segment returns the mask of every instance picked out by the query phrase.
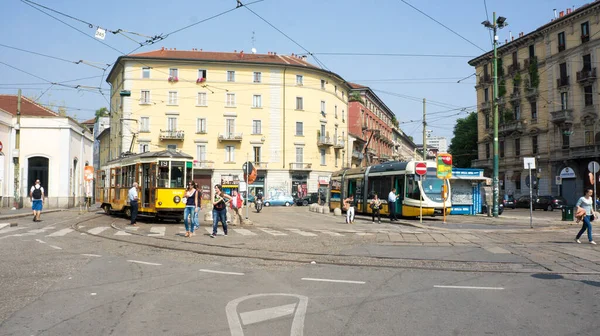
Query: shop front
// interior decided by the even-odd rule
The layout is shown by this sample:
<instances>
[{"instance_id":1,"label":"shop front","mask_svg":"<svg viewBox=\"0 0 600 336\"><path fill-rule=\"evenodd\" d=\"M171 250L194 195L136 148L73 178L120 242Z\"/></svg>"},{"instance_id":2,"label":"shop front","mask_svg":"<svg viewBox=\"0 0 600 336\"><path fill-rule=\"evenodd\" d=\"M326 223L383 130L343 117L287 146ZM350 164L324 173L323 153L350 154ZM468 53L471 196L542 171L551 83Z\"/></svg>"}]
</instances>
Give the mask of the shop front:
<instances>
[{"instance_id":1,"label":"shop front","mask_svg":"<svg viewBox=\"0 0 600 336\"><path fill-rule=\"evenodd\" d=\"M324 204L322 203L327 202L328 190L330 181L330 177L328 176L318 176L318 186L319 204Z\"/></svg>"},{"instance_id":2,"label":"shop front","mask_svg":"<svg viewBox=\"0 0 600 336\"><path fill-rule=\"evenodd\" d=\"M210 204L211 204L211 175L204 175L194 174L193 180L197 184L201 194L201 206L204 208Z\"/></svg>"},{"instance_id":3,"label":"shop front","mask_svg":"<svg viewBox=\"0 0 600 336\"><path fill-rule=\"evenodd\" d=\"M482 206L481 183L491 183L491 179L484 177L484 169L456 168L452 168L452 176L450 180L451 188L452 215L476 215L482 211Z\"/></svg>"},{"instance_id":4,"label":"shop front","mask_svg":"<svg viewBox=\"0 0 600 336\"><path fill-rule=\"evenodd\" d=\"M248 189L250 197L251 198L255 196L259 193L261 193L265 196L265 175L260 173L257 176L255 181L251 184L250 184Z\"/></svg>"},{"instance_id":5,"label":"shop front","mask_svg":"<svg viewBox=\"0 0 600 336\"><path fill-rule=\"evenodd\" d=\"M292 179L291 196L294 198L302 198L307 196L308 194L308 175L302 174L294 174L293 176L292 174Z\"/></svg>"},{"instance_id":6,"label":"shop front","mask_svg":"<svg viewBox=\"0 0 600 336\"><path fill-rule=\"evenodd\" d=\"M221 175L221 185L223 189L223 190L226 194L231 195L233 191L238 191L239 189L240 184L240 180L238 175Z\"/></svg>"}]
</instances>

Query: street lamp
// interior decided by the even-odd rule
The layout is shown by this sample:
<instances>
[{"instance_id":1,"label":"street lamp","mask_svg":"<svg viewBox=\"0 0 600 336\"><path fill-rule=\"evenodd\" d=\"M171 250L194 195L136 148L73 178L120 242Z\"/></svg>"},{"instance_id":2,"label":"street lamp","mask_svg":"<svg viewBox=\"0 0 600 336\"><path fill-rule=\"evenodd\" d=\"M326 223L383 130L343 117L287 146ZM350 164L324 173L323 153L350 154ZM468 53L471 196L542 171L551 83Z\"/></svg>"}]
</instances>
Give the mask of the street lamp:
<instances>
[{"instance_id":1,"label":"street lamp","mask_svg":"<svg viewBox=\"0 0 600 336\"><path fill-rule=\"evenodd\" d=\"M499 197L499 157L498 134L498 88L497 47L498 41L497 30L507 27L506 18L501 16L496 19L496 14L494 11L492 24L487 20L481 23L487 28L493 31L494 36L493 43L493 92L492 107L494 115L493 122L493 200L493 216L498 218L499 204L498 205Z\"/></svg>"}]
</instances>

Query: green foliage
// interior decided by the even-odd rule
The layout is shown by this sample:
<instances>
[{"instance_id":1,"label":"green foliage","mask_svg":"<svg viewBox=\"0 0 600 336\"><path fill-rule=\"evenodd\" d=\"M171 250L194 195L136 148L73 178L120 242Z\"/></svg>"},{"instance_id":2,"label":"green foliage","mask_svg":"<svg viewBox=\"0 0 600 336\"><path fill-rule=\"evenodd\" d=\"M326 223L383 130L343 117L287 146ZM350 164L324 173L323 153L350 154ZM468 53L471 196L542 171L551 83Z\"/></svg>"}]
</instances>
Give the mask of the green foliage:
<instances>
[{"instance_id":1,"label":"green foliage","mask_svg":"<svg viewBox=\"0 0 600 336\"><path fill-rule=\"evenodd\" d=\"M498 77L500 78L504 77L505 73L504 74L503 60L500 56L497 61Z\"/></svg>"},{"instance_id":2,"label":"green foliage","mask_svg":"<svg viewBox=\"0 0 600 336\"><path fill-rule=\"evenodd\" d=\"M530 63L528 71L530 80L530 88L538 88L539 84L539 77L538 68L537 57L534 57L530 59Z\"/></svg>"},{"instance_id":3,"label":"green foliage","mask_svg":"<svg viewBox=\"0 0 600 336\"><path fill-rule=\"evenodd\" d=\"M471 168L471 161L477 159L477 113L471 113L468 117L464 118L458 119L454 129L454 136L449 147L449 151L453 156L453 163L456 168Z\"/></svg>"},{"instance_id":4,"label":"green foliage","mask_svg":"<svg viewBox=\"0 0 600 336\"><path fill-rule=\"evenodd\" d=\"M100 117L104 117L109 115L109 112L107 108L105 107L103 107L95 111L95 120L97 121Z\"/></svg>"},{"instance_id":5,"label":"green foliage","mask_svg":"<svg viewBox=\"0 0 600 336\"><path fill-rule=\"evenodd\" d=\"M364 103L364 102L359 92L353 92L349 97L349 101L352 102L354 101Z\"/></svg>"},{"instance_id":6,"label":"green foliage","mask_svg":"<svg viewBox=\"0 0 600 336\"><path fill-rule=\"evenodd\" d=\"M504 97L506 93L506 81L503 79L499 82L498 87L498 97Z\"/></svg>"},{"instance_id":7,"label":"green foliage","mask_svg":"<svg viewBox=\"0 0 600 336\"><path fill-rule=\"evenodd\" d=\"M514 120L514 113L511 111L507 110L503 112L503 117L505 122L509 122Z\"/></svg>"},{"instance_id":8,"label":"green foliage","mask_svg":"<svg viewBox=\"0 0 600 336\"><path fill-rule=\"evenodd\" d=\"M518 71L513 79L513 86L516 87L520 87L522 80L521 74Z\"/></svg>"}]
</instances>

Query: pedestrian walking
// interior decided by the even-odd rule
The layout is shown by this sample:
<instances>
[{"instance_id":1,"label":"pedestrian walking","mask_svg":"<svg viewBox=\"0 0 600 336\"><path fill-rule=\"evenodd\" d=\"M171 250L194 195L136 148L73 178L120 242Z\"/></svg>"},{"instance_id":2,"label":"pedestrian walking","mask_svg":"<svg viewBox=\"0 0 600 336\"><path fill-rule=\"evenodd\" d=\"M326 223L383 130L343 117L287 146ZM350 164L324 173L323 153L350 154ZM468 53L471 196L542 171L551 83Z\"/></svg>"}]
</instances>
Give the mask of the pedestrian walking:
<instances>
[{"instance_id":1,"label":"pedestrian walking","mask_svg":"<svg viewBox=\"0 0 600 336\"><path fill-rule=\"evenodd\" d=\"M394 188L393 187L388 195L388 207L390 215L390 222L397 221L396 212L396 203L398 195L396 193L396 189Z\"/></svg>"},{"instance_id":2,"label":"pedestrian walking","mask_svg":"<svg viewBox=\"0 0 600 336\"><path fill-rule=\"evenodd\" d=\"M198 200L198 195L197 191L194 187L194 183L189 181L187 189L184 196L184 201L186 205L184 211L184 223L186 231L185 237L190 237L194 235L195 225L195 214L198 210L199 201Z\"/></svg>"},{"instance_id":3,"label":"pedestrian walking","mask_svg":"<svg viewBox=\"0 0 600 336\"><path fill-rule=\"evenodd\" d=\"M235 189L232 193L232 201L230 204L232 211L232 219L233 225L237 225L235 224L241 225L243 222L242 210L243 208L243 201L241 196Z\"/></svg>"},{"instance_id":4,"label":"pedestrian walking","mask_svg":"<svg viewBox=\"0 0 600 336\"><path fill-rule=\"evenodd\" d=\"M578 233L575 240L577 244L581 243L580 238L587 229L587 234L590 244L596 245L597 244L593 241L591 221L593 221L595 216L592 209L593 199L592 200L593 190L591 189L586 189L584 196L580 197L576 204L578 213L581 209L585 210L585 216L583 216L583 222L582 227Z\"/></svg>"},{"instance_id":5,"label":"pedestrian walking","mask_svg":"<svg viewBox=\"0 0 600 336\"><path fill-rule=\"evenodd\" d=\"M344 200L344 207L346 211L346 224L350 224L354 223L355 215L355 206L354 195L350 195L349 197Z\"/></svg>"},{"instance_id":6,"label":"pedestrian walking","mask_svg":"<svg viewBox=\"0 0 600 336\"><path fill-rule=\"evenodd\" d=\"M136 226L136 220L137 218L139 205L138 204L138 183L134 182L132 187L129 189L128 194L128 200L130 204L130 210L131 214L130 225Z\"/></svg>"},{"instance_id":7,"label":"pedestrian walking","mask_svg":"<svg viewBox=\"0 0 600 336\"><path fill-rule=\"evenodd\" d=\"M381 214L380 216L381 200L377 197L379 196L375 193L373 196L373 200L371 200L370 205L370 206L372 210L372 218L373 224L375 221L375 216L379 217L378 218L378 223L381 223Z\"/></svg>"},{"instance_id":8,"label":"pedestrian walking","mask_svg":"<svg viewBox=\"0 0 600 336\"><path fill-rule=\"evenodd\" d=\"M223 192L221 185L215 185L214 189L215 193L212 204L213 204L213 209L212 213L213 217L213 232L210 236L211 238L215 238L217 234L218 222L221 221L225 237L227 234L227 204L231 201L232 197Z\"/></svg>"},{"instance_id":9,"label":"pedestrian walking","mask_svg":"<svg viewBox=\"0 0 600 336\"><path fill-rule=\"evenodd\" d=\"M30 198L32 203L33 221L38 223L40 220L41 212L43 208L44 190L41 185L39 180L36 180L34 185L30 188Z\"/></svg>"}]
</instances>

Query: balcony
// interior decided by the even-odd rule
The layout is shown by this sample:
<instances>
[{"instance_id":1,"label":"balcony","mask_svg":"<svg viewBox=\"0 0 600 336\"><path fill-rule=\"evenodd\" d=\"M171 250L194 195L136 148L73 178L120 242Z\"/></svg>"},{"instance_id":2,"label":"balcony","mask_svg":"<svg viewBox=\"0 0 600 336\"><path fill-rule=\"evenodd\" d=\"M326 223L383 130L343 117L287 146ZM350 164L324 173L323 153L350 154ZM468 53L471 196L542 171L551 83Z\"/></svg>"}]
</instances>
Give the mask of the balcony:
<instances>
[{"instance_id":1,"label":"balcony","mask_svg":"<svg viewBox=\"0 0 600 336\"><path fill-rule=\"evenodd\" d=\"M538 88L534 87L527 87L525 90L525 97L528 99L532 100L538 97L539 92Z\"/></svg>"},{"instance_id":2,"label":"balcony","mask_svg":"<svg viewBox=\"0 0 600 336\"><path fill-rule=\"evenodd\" d=\"M498 97L497 104L499 105L503 105L507 102L506 101L505 97Z\"/></svg>"},{"instance_id":3,"label":"balcony","mask_svg":"<svg viewBox=\"0 0 600 336\"><path fill-rule=\"evenodd\" d=\"M521 98L520 91L517 87L516 90L513 91L513 93L511 93L510 98L511 101L519 101Z\"/></svg>"},{"instance_id":4,"label":"balcony","mask_svg":"<svg viewBox=\"0 0 600 336\"><path fill-rule=\"evenodd\" d=\"M481 102L480 107L482 110L486 110L491 108L491 102L489 101L483 101L485 102Z\"/></svg>"},{"instance_id":5,"label":"balcony","mask_svg":"<svg viewBox=\"0 0 600 336\"><path fill-rule=\"evenodd\" d=\"M352 157L353 159L357 159L362 160L364 158L364 154L362 152L355 150L352 153Z\"/></svg>"},{"instance_id":6,"label":"balcony","mask_svg":"<svg viewBox=\"0 0 600 336\"><path fill-rule=\"evenodd\" d=\"M585 43L589 41L590 39L590 35L588 34L584 34L586 35L582 35L581 38L581 43Z\"/></svg>"},{"instance_id":7,"label":"balcony","mask_svg":"<svg viewBox=\"0 0 600 336\"><path fill-rule=\"evenodd\" d=\"M225 134L219 133L218 138L219 142L227 141L240 142L241 142L243 138L243 134L241 133L223 133Z\"/></svg>"},{"instance_id":8,"label":"balcony","mask_svg":"<svg viewBox=\"0 0 600 336\"><path fill-rule=\"evenodd\" d=\"M581 84L588 84L596 80L596 68L591 68L593 69L581 70L583 71L578 71L576 75L577 82Z\"/></svg>"},{"instance_id":9,"label":"balcony","mask_svg":"<svg viewBox=\"0 0 600 336\"><path fill-rule=\"evenodd\" d=\"M375 155L377 154L376 150L372 148L368 148L367 151L368 154Z\"/></svg>"},{"instance_id":10,"label":"balcony","mask_svg":"<svg viewBox=\"0 0 600 336\"><path fill-rule=\"evenodd\" d=\"M488 74L484 74L480 77L479 82L479 84L488 84L492 82L492 77Z\"/></svg>"},{"instance_id":11,"label":"balcony","mask_svg":"<svg viewBox=\"0 0 600 336\"><path fill-rule=\"evenodd\" d=\"M337 140L334 144L334 148L341 149L345 148L345 140L341 139L337 139Z\"/></svg>"},{"instance_id":12,"label":"balcony","mask_svg":"<svg viewBox=\"0 0 600 336\"><path fill-rule=\"evenodd\" d=\"M557 81L557 88L561 88L569 85L569 76L567 76L563 78L558 78Z\"/></svg>"},{"instance_id":13,"label":"balcony","mask_svg":"<svg viewBox=\"0 0 600 336\"><path fill-rule=\"evenodd\" d=\"M475 168L492 168L493 162L494 161L490 158L491 159L482 159L472 160L471 162L471 166Z\"/></svg>"},{"instance_id":14,"label":"balcony","mask_svg":"<svg viewBox=\"0 0 600 336\"><path fill-rule=\"evenodd\" d=\"M182 130L160 130L159 139L162 140L179 140L183 141L184 139L184 131Z\"/></svg>"},{"instance_id":15,"label":"balcony","mask_svg":"<svg viewBox=\"0 0 600 336\"><path fill-rule=\"evenodd\" d=\"M290 170L297 171L308 171L312 170L312 163L292 162L294 163L289 163L290 167Z\"/></svg>"},{"instance_id":16,"label":"balcony","mask_svg":"<svg viewBox=\"0 0 600 336\"><path fill-rule=\"evenodd\" d=\"M520 69L520 63L517 62L517 63L510 64L507 68L507 71L509 75L511 75L519 71Z\"/></svg>"},{"instance_id":17,"label":"balcony","mask_svg":"<svg viewBox=\"0 0 600 336\"><path fill-rule=\"evenodd\" d=\"M254 167L258 170L259 169L267 169L268 167L268 162L253 162Z\"/></svg>"},{"instance_id":18,"label":"balcony","mask_svg":"<svg viewBox=\"0 0 600 336\"><path fill-rule=\"evenodd\" d=\"M499 125L498 128L498 133L501 134L509 134L516 131L522 131L524 128L523 124L521 120L512 120L514 121L509 121Z\"/></svg>"},{"instance_id":19,"label":"balcony","mask_svg":"<svg viewBox=\"0 0 600 336\"><path fill-rule=\"evenodd\" d=\"M194 160L193 165L194 168L197 169L213 169L214 167L214 163L213 161L203 160Z\"/></svg>"},{"instance_id":20,"label":"balcony","mask_svg":"<svg viewBox=\"0 0 600 336\"><path fill-rule=\"evenodd\" d=\"M550 113L550 121L553 123L558 124L569 123L573 123L573 117L572 110L570 109L560 109L562 110L555 111Z\"/></svg>"},{"instance_id":21,"label":"balcony","mask_svg":"<svg viewBox=\"0 0 600 336\"><path fill-rule=\"evenodd\" d=\"M317 140L317 145L320 146L332 146L334 145L332 139L328 136L319 136Z\"/></svg>"}]
</instances>

